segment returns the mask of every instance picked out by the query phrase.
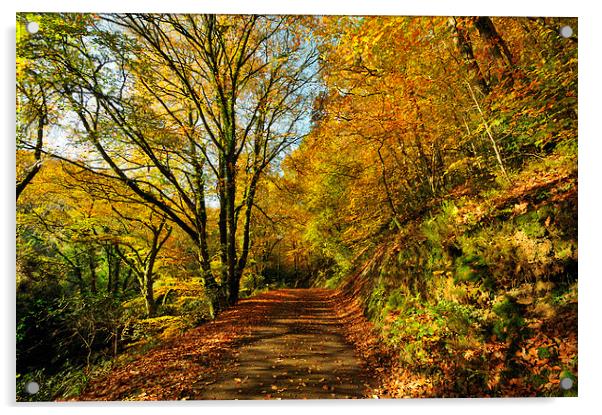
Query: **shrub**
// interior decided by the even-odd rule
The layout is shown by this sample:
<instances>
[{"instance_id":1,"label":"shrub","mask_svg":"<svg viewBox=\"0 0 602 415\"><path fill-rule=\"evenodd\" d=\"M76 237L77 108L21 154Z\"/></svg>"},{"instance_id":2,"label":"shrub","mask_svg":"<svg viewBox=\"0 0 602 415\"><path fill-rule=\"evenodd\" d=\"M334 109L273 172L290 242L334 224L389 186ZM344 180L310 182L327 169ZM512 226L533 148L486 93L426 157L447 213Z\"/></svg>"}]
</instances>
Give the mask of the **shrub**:
<instances>
[{"instance_id":1,"label":"shrub","mask_svg":"<svg viewBox=\"0 0 602 415\"><path fill-rule=\"evenodd\" d=\"M502 300L493 306L493 312L500 318L493 324L493 333L499 338L503 340L507 339L510 337L515 337L518 335L519 331L524 325L522 306L518 303L514 297L508 295L504 295Z\"/></svg>"},{"instance_id":2,"label":"shrub","mask_svg":"<svg viewBox=\"0 0 602 415\"><path fill-rule=\"evenodd\" d=\"M46 370L40 369L21 375L17 375L16 390L16 397L17 401L28 401L32 402L45 401L51 401L60 398L65 398L74 397L78 395L82 392L88 381L88 377L85 372L81 367L74 367L67 365L57 373L50 375ZM29 394L26 390L26 385L30 382L36 382L39 386L39 391L34 394Z\"/></svg>"}]
</instances>

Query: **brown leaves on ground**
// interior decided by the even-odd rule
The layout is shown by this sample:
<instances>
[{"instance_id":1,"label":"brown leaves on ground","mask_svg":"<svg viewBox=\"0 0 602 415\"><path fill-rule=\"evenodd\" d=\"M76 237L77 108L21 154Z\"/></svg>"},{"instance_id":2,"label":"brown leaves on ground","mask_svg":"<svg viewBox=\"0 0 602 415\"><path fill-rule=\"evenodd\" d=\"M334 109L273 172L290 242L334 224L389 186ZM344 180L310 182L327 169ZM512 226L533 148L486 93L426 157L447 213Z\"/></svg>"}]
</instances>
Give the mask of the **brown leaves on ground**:
<instances>
[{"instance_id":1,"label":"brown leaves on ground","mask_svg":"<svg viewBox=\"0 0 602 415\"><path fill-rule=\"evenodd\" d=\"M563 169L542 171L537 170L526 177L522 177L503 193L485 201L466 202L459 210L458 217L461 222L466 222L470 221L481 224L490 220L506 207L512 208L512 216L518 216L525 213L529 210L535 210L544 205L570 200L576 200L578 186L576 170L570 171ZM541 201L539 195L546 192L549 194ZM551 217L546 223L546 227L550 225Z\"/></svg>"},{"instance_id":2,"label":"brown leaves on ground","mask_svg":"<svg viewBox=\"0 0 602 415\"><path fill-rule=\"evenodd\" d=\"M265 318L271 300L276 302L278 293L270 293L257 300L242 300L239 305L222 313L218 319L191 330L153 349L125 366L117 368L104 377L92 380L79 399L84 400L172 400L185 398L187 388L198 380L202 374L216 373L232 356L236 341L249 334L250 324Z\"/></svg>"},{"instance_id":3,"label":"brown leaves on ground","mask_svg":"<svg viewBox=\"0 0 602 415\"><path fill-rule=\"evenodd\" d=\"M503 396L507 397L552 396L562 395L559 385L561 378L568 372L577 377L577 322L576 303L570 304L549 319L528 319L529 326L535 325L538 330L527 330L522 338L503 341L494 337L483 342L474 344L469 347L448 343L444 348L442 342L435 341L426 360L428 364L404 363L398 358L399 351L381 341L375 327L365 319L352 285L336 294L339 314L347 321L347 337L375 375L370 396L390 398L475 397ZM471 374L479 377L483 382L468 379Z\"/></svg>"},{"instance_id":4,"label":"brown leaves on ground","mask_svg":"<svg viewBox=\"0 0 602 415\"><path fill-rule=\"evenodd\" d=\"M289 399L358 398L365 397L367 381L374 378L342 334L347 324L335 311L340 305L330 289L301 289L297 290L277 290L240 301L238 305L222 313L218 319L190 331L154 349L132 362L116 369L104 377L92 380L87 389L79 398L83 400L165 400L188 399Z\"/></svg>"},{"instance_id":5,"label":"brown leaves on ground","mask_svg":"<svg viewBox=\"0 0 602 415\"><path fill-rule=\"evenodd\" d=\"M369 396L375 395L388 395L382 391L381 386L383 379L390 377L396 359L394 351L382 342L373 324L366 319L359 303L351 294L345 290L338 290L333 296L338 305L336 309L339 316L346 321L346 337L351 344L353 344L357 352L367 364L369 371L375 375L372 379L372 384L368 385L372 390Z\"/></svg>"},{"instance_id":6,"label":"brown leaves on ground","mask_svg":"<svg viewBox=\"0 0 602 415\"><path fill-rule=\"evenodd\" d=\"M424 365L402 363L397 349L384 343L372 324L364 316L357 297L347 286L347 290L278 290L240 301L238 305L222 313L217 320L203 325L171 340L101 378L93 379L79 400L165 400L188 399L300 399L366 397L404 398L458 396L541 396L558 395L560 378L565 371L577 376L576 358L577 352L576 311L571 305L550 319L528 319L529 327L537 327L518 340L504 341L493 338L469 347L433 342ZM479 375L480 382L468 379L471 373ZM357 359L347 349L354 348Z\"/></svg>"}]
</instances>

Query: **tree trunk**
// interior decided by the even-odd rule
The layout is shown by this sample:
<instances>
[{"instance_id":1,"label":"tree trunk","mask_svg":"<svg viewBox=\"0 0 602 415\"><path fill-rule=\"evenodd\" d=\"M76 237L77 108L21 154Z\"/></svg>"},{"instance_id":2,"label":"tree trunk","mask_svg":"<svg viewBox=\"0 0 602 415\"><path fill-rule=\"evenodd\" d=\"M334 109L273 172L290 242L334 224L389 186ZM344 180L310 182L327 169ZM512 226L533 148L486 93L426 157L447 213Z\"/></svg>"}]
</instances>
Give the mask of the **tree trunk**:
<instances>
[{"instance_id":1,"label":"tree trunk","mask_svg":"<svg viewBox=\"0 0 602 415\"><path fill-rule=\"evenodd\" d=\"M236 236L236 227L237 229L235 210L236 183L235 179L234 162L229 160L227 168L227 176L226 180L227 188L227 225L228 229L227 248L227 261L228 287L231 292L228 293L228 305L234 305L238 299L238 289L240 277L237 267Z\"/></svg>"},{"instance_id":2,"label":"tree trunk","mask_svg":"<svg viewBox=\"0 0 602 415\"><path fill-rule=\"evenodd\" d=\"M96 262L94 257L95 253L93 249L92 249L88 251L88 258L89 262L88 263L90 275L90 291L93 295L97 293L97 283L96 266Z\"/></svg>"},{"instance_id":3,"label":"tree trunk","mask_svg":"<svg viewBox=\"0 0 602 415\"><path fill-rule=\"evenodd\" d=\"M82 268L78 265L76 265L73 269L78 282L80 294L84 294L87 290L87 289L83 276ZM76 260L78 263L80 262Z\"/></svg>"},{"instance_id":4,"label":"tree trunk","mask_svg":"<svg viewBox=\"0 0 602 415\"><path fill-rule=\"evenodd\" d=\"M384 145L384 141L382 141L377 149L377 153L380 161L381 167L381 178L383 183L388 204L390 209L394 224L395 224L398 230L401 230L401 225L398 218L398 213L393 200L389 184L387 178L387 174L386 170L385 161L383 157L381 152ZM297 270L296 253L294 257L295 272L296 274Z\"/></svg>"},{"instance_id":5,"label":"tree trunk","mask_svg":"<svg viewBox=\"0 0 602 415\"><path fill-rule=\"evenodd\" d=\"M487 134L492 144L493 149L499 166L502 173L505 179L510 183L512 182L505 169L499 148L488 123L476 97L469 83L467 83L468 88L472 99L479 113Z\"/></svg>"},{"instance_id":6,"label":"tree trunk","mask_svg":"<svg viewBox=\"0 0 602 415\"><path fill-rule=\"evenodd\" d=\"M195 191L196 195L195 218L197 223L198 235L197 243L199 251L199 259L202 275L206 285L213 286L217 285L215 280L211 271L210 257L207 239L207 216L205 196L204 161L199 160L196 149L196 143L191 141L191 151L193 164L195 169L194 180L196 188ZM192 124L192 120L189 122Z\"/></svg>"},{"instance_id":7,"label":"tree trunk","mask_svg":"<svg viewBox=\"0 0 602 415\"><path fill-rule=\"evenodd\" d=\"M107 282L106 291L107 293L111 293L113 284L114 284L113 277L114 269L113 271L112 260L111 247L108 245L106 245L104 250L107 264Z\"/></svg>"},{"instance_id":8,"label":"tree trunk","mask_svg":"<svg viewBox=\"0 0 602 415\"><path fill-rule=\"evenodd\" d=\"M122 293L126 293L129 287L131 279L132 273L133 272L131 267L128 267L128 270L123 280L121 288Z\"/></svg>"},{"instance_id":9,"label":"tree trunk","mask_svg":"<svg viewBox=\"0 0 602 415\"><path fill-rule=\"evenodd\" d=\"M111 288L111 292L116 295L119 291L119 281L121 273L122 266L122 262L120 257L118 255L114 255L113 257L115 262L114 265L113 269L114 269L113 273L114 275L113 280L113 284Z\"/></svg>"},{"instance_id":10,"label":"tree trunk","mask_svg":"<svg viewBox=\"0 0 602 415\"><path fill-rule=\"evenodd\" d=\"M486 95L491 91L476 60L474 54L471 41L467 31L463 26L458 24L458 21L453 17L449 17L449 24L455 36L455 43L464 60L468 67L472 80L478 87L481 92Z\"/></svg>"},{"instance_id":11,"label":"tree trunk","mask_svg":"<svg viewBox=\"0 0 602 415\"><path fill-rule=\"evenodd\" d=\"M226 191L225 176L226 163L221 156L220 161L219 169L222 176L218 178L218 191L220 204L218 224L219 236L220 273L220 286L216 284L211 288L210 293L212 305L217 313L226 306L225 301L226 295L224 291L227 287L228 281L228 231L227 214L228 196Z\"/></svg>"},{"instance_id":12,"label":"tree trunk","mask_svg":"<svg viewBox=\"0 0 602 415\"><path fill-rule=\"evenodd\" d=\"M411 89L410 96L416 113L416 117L419 127L413 130L414 141L421 163L423 172L429 182L430 190L433 195L437 195L437 189L435 179L435 173L433 170L433 166L426 154L424 150L423 142L422 140L428 136L424 126L425 125L420 107L416 98L415 92ZM420 128L420 134L416 131ZM399 224L397 224L398 228Z\"/></svg>"},{"instance_id":13,"label":"tree trunk","mask_svg":"<svg viewBox=\"0 0 602 415\"><path fill-rule=\"evenodd\" d=\"M46 122L46 116L47 115L43 114L39 116L37 131L37 139L34 154L34 164L31 168L26 175L24 179L16 184L16 199L17 201L22 192L38 173L40 169L42 164L42 159L41 161L43 143L44 133L44 129Z\"/></svg>"},{"instance_id":14,"label":"tree trunk","mask_svg":"<svg viewBox=\"0 0 602 415\"><path fill-rule=\"evenodd\" d=\"M154 298L154 292L153 287L154 279L152 273L146 270L143 277L144 289L143 287L144 292L144 296L147 315L150 319L156 315L156 304Z\"/></svg>"},{"instance_id":15,"label":"tree trunk","mask_svg":"<svg viewBox=\"0 0 602 415\"><path fill-rule=\"evenodd\" d=\"M491 19L485 16L475 17L475 26L481 36L489 45L492 56L496 59L503 59L507 68L511 70L514 64L514 59L506 43L497 31Z\"/></svg>"},{"instance_id":16,"label":"tree trunk","mask_svg":"<svg viewBox=\"0 0 602 415\"><path fill-rule=\"evenodd\" d=\"M253 176L247 192L245 203L245 216L243 228L243 243L240 257L237 266L239 275L240 273L241 275L246 265L250 248L250 229L254 199L256 192L260 171L256 171Z\"/></svg>"},{"instance_id":17,"label":"tree trunk","mask_svg":"<svg viewBox=\"0 0 602 415\"><path fill-rule=\"evenodd\" d=\"M237 303L239 299L240 286L240 282L242 275L242 271L235 270L234 276L230 279L229 283L228 302L229 305L233 305Z\"/></svg>"}]
</instances>

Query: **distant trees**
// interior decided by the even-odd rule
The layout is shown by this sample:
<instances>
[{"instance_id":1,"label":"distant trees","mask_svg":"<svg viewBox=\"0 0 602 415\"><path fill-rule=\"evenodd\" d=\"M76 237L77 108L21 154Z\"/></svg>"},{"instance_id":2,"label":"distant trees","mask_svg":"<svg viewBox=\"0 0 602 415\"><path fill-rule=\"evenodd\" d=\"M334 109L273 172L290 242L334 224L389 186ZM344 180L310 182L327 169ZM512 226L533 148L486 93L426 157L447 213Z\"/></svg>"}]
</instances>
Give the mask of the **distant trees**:
<instances>
[{"instance_id":1,"label":"distant trees","mask_svg":"<svg viewBox=\"0 0 602 415\"><path fill-rule=\"evenodd\" d=\"M119 236L114 245L114 249L120 259L126 263L137 277L140 290L145 302L147 316L155 317L157 306L154 293L154 284L157 279L157 271L156 266L159 259L160 251L171 235L172 229L165 216L156 214L150 210L146 215L140 215L140 212L127 207L111 207L116 214L116 219L122 229L123 234Z\"/></svg>"}]
</instances>

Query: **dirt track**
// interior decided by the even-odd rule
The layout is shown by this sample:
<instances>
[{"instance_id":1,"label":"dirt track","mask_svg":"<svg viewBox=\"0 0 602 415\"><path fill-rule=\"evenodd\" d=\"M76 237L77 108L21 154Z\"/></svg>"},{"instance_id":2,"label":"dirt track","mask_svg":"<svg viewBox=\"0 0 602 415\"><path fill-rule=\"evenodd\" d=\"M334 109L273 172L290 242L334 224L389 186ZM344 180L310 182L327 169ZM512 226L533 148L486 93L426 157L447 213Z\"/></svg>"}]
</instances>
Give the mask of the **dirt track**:
<instances>
[{"instance_id":1,"label":"dirt track","mask_svg":"<svg viewBox=\"0 0 602 415\"><path fill-rule=\"evenodd\" d=\"M365 383L368 379L361 362L355 355L352 346L346 343L342 334L343 324L336 316L333 302L329 299L332 291L319 289L279 290L246 301L247 305L256 302L271 302L270 312L265 320L252 325L251 335L242 341L237 349L233 360L216 379L201 379L194 387L192 397L196 399L289 399L360 398L364 396Z\"/></svg>"},{"instance_id":2,"label":"dirt track","mask_svg":"<svg viewBox=\"0 0 602 415\"><path fill-rule=\"evenodd\" d=\"M365 365L344 337L345 323L336 315L334 291L323 289L287 289L273 291L240 301L238 305L221 314L218 319L192 330L145 354L128 364L115 369L103 378L93 380L79 399L88 400L163 400L186 399L190 400L223 399L307 399L364 398L371 378Z\"/></svg>"}]
</instances>

